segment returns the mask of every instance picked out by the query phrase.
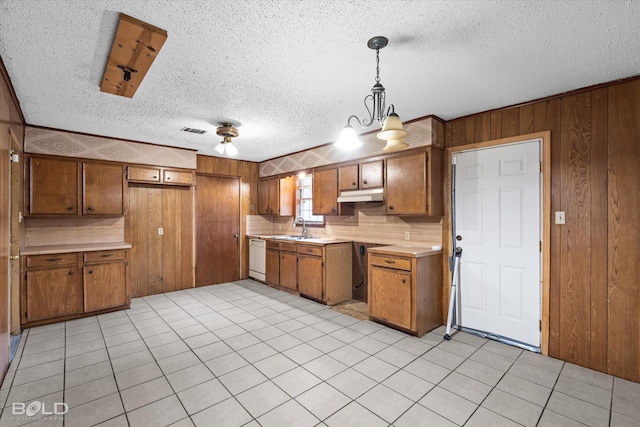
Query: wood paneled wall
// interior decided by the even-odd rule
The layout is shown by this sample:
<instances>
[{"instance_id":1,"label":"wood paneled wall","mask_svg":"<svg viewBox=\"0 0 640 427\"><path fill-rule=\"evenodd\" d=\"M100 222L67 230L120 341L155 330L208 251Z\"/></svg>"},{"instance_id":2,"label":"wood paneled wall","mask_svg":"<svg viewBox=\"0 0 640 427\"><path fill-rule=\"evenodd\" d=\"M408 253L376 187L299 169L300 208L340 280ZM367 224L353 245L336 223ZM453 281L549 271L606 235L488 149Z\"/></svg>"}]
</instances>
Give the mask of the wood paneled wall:
<instances>
[{"instance_id":1,"label":"wood paneled wall","mask_svg":"<svg viewBox=\"0 0 640 427\"><path fill-rule=\"evenodd\" d=\"M640 81L636 78L613 84L600 86L519 106L485 112L449 121L446 125L446 146L451 147L549 130L551 134L551 212L566 211L566 225L551 225L550 306L549 356L635 381L640 381L640 287L636 265L640 257ZM447 238L451 228L449 212L443 227L443 237Z\"/></svg>"},{"instance_id":2,"label":"wood paneled wall","mask_svg":"<svg viewBox=\"0 0 640 427\"><path fill-rule=\"evenodd\" d=\"M240 274L240 279L248 278L248 258L249 254L248 243L246 236L246 216L257 213L256 204L257 206L258 172L258 163L209 156L197 155L197 173L225 176L236 176L240 178Z\"/></svg>"},{"instance_id":3,"label":"wood paneled wall","mask_svg":"<svg viewBox=\"0 0 640 427\"><path fill-rule=\"evenodd\" d=\"M137 297L195 287L194 238L194 187L135 184L131 183L128 190L129 202L129 209L126 215L127 225L125 240L132 244L130 255L130 273L132 297ZM163 228L163 235L158 235L158 228Z\"/></svg>"},{"instance_id":4,"label":"wood paneled wall","mask_svg":"<svg viewBox=\"0 0 640 427\"><path fill-rule=\"evenodd\" d=\"M16 253L19 249L19 237L24 226L17 223L17 216L12 216L16 209L21 207L21 195L11 192L12 184L10 177L16 172L20 172L19 167L12 167L8 161L10 149L17 149L21 160L24 143L24 134L25 122L4 64L0 58L0 154L2 158L2 173L0 173L0 222L0 378L4 378L9 362L10 329L9 318L12 325L17 325L12 331L17 333L19 329L19 306L17 298L8 299L10 295L19 295L19 261L10 261L9 256ZM6 202L11 198L11 203Z\"/></svg>"}]
</instances>

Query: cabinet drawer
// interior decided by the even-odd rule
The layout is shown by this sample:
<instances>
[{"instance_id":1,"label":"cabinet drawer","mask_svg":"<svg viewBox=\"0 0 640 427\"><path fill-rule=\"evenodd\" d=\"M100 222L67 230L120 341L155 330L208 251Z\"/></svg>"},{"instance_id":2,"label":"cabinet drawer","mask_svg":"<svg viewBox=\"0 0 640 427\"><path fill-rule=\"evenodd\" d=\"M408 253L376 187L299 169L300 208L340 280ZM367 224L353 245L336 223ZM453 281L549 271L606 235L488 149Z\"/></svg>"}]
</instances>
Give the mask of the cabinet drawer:
<instances>
[{"instance_id":1,"label":"cabinet drawer","mask_svg":"<svg viewBox=\"0 0 640 427\"><path fill-rule=\"evenodd\" d=\"M78 262L78 258L77 253L65 253L61 254L38 255L26 256L26 267L28 268L48 266L69 265L74 264Z\"/></svg>"},{"instance_id":2,"label":"cabinet drawer","mask_svg":"<svg viewBox=\"0 0 640 427\"><path fill-rule=\"evenodd\" d=\"M192 172L172 170L164 170L163 175L163 182L166 184L185 185L189 185L193 184L193 174Z\"/></svg>"},{"instance_id":3,"label":"cabinet drawer","mask_svg":"<svg viewBox=\"0 0 640 427\"><path fill-rule=\"evenodd\" d=\"M83 260L86 264L86 262L96 262L126 259L126 250L122 249L121 250L99 251L85 252L83 255Z\"/></svg>"},{"instance_id":4,"label":"cabinet drawer","mask_svg":"<svg viewBox=\"0 0 640 427\"><path fill-rule=\"evenodd\" d=\"M151 182L160 183L160 168L134 167L128 167L127 176L128 180L131 181Z\"/></svg>"},{"instance_id":5,"label":"cabinet drawer","mask_svg":"<svg viewBox=\"0 0 640 427\"><path fill-rule=\"evenodd\" d=\"M269 240L267 240L266 243L266 248L268 249L279 250L280 246L280 243L275 241Z\"/></svg>"},{"instance_id":6,"label":"cabinet drawer","mask_svg":"<svg viewBox=\"0 0 640 427\"><path fill-rule=\"evenodd\" d=\"M322 247L306 245L298 245L298 253L303 254L314 256L318 256L321 257L322 255L323 248Z\"/></svg>"},{"instance_id":7,"label":"cabinet drawer","mask_svg":"<svg viewBox=\"0 0 640 427\"><path fill-rule=\"evenodd\" d=\"M280 249L281 251L292 252L297 252L297 244L295 243L284 242L280 242Z\"/></svg>"},{"instance_id":8,"label":"cabinet drawer","mask_svg":"<svg viewBox=\"0 0 640 427\"><path fill-rule=\"evenodd\" d=\"M378 254L370 254L370 263L373 265L385 267L402 270L411 271L412 267L412 260L409 258L405 258L389 256L386 256Z\"/></svg>"}]
</instances>

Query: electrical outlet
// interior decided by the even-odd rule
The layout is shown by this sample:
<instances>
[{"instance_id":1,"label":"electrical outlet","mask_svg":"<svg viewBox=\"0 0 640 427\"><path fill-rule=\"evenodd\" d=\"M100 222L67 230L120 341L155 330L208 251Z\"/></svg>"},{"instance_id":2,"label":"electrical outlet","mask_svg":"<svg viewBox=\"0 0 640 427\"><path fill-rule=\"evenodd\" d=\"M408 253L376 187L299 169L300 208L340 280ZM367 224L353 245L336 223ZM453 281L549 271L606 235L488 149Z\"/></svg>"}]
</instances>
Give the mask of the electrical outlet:
<instances>
[{"instance_id":1,"label":"electrical outlet","mask_svg":"<svg viewBox=\"0 0 640 427\"><path fill-rule=\"evenodd\" d=\"M411 236L410 237L410 232L408 231L406 232L405 233L405 240L410 240Z\"/></svg>"},{"instance_id":2,"label":"electrical outlet","mask_svg":"<svg viewBox=\"0 0 640 427\"><path fill-rule=\"evenodd\" d=\"M326 226L325 228L325 232L327 235L331 235L332 234L332 230L330 226Z\"/></svg>"},{"instance_id":3,"label":"electrical outlet","mask_svg":"<svg viewBox=\"0 0 640 427\"><path fill-rule=\"evenodd\" d=\"M556 211L555 214L555 224L560 224L558 225L565 224L565 212L563 211Z\"/></svg>"},{"instance_id":4,"label":"electrical outlet","mask_svg":"<svg viewBox=\"0 0 640 427\"><path fill-rule=\"evenodd\" d=\"M163 235L163 229L164 228L160 227L158 229L158 235Z\"/></svg>"}]
</instances>

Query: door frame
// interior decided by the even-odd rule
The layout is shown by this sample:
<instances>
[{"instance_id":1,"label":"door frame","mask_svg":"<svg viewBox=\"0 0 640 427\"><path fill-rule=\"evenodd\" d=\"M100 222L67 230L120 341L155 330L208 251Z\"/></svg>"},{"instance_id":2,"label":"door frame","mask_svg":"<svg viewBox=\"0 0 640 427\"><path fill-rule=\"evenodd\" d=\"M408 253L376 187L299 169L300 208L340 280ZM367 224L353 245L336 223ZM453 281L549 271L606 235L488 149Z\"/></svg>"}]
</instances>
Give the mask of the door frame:
<instances>
[{"instance_id":1,"label":"door frame","mask_svg":"<svg viewBox=\"0 0 640 427\"><path fill-rule=\"evenodd\" d=\"M537 139L541 140L542 181L541 185L542 203L542 230L541 243L542 247L541 272L541 343L540 350L543 355L548 355L549 345L549 304L551 225L551 131L545 131L511 137L498 139L446 148L445 175L445 216L443 220L443 251L446 255L451 253L453 245L451 232L452 228L451 195L452 170L451 163L453 154L462 151L493 147L507 144L520 143ZM444 257L443 262L444 274L449 279L445 283L451 283L451 274L447 257ZM446 285L443 291L443 307L448 307L451 287Z\"/></svg>"}]
</instances>

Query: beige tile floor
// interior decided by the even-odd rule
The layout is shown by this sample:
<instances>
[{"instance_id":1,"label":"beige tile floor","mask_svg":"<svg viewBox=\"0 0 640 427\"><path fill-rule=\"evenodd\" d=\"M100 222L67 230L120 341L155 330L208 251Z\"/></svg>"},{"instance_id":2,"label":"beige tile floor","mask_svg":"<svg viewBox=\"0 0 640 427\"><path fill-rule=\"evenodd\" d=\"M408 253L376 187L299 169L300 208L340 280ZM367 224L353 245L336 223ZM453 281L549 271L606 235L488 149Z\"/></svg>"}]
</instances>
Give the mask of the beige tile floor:
<instances>
[{"instance_id":1,"label":"beige tile floor","mask_svg":"<svg viewBox=\"0 0 640 427\"><path fill-rule=\"evenodd\" d=\"M246 426L285 427L328 426L332 427L385 426L405 427L428 426L640 426L640 384L634 383L465 333L456 333L452 341L442 341L442 327L418 339L368 321L359 320L305 299L280 292L250 280L134 299L129 310L24 330L17 354L0 389L3 410L0 426L30 425L73 426ZM32 417L13 414L16 402L31 406L32 401L42 406ZM68 413L43 415L42 407L51 413L55 402L68 404Z\"/></svg>"}]
</instances>

